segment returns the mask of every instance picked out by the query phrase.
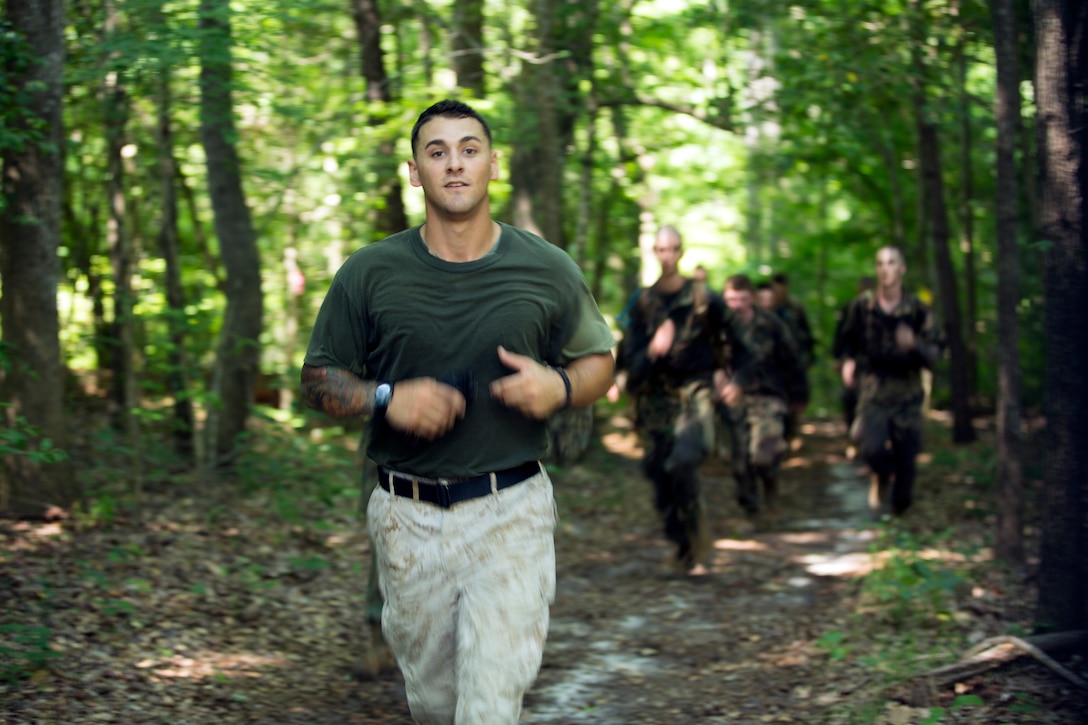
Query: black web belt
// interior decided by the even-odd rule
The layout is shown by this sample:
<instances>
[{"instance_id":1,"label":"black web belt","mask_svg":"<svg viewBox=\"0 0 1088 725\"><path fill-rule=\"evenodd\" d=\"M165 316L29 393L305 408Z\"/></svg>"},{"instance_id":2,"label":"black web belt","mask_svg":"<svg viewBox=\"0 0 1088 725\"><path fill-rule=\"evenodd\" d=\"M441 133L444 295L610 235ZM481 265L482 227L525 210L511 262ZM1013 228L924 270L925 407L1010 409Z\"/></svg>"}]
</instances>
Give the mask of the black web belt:
<instances>
[{"instance_id":1,"label":"black web belt","mask_svg":"<svg viewBox=\"0 0 1088 725\"><path fill-rule=\"evenodd\" d=\"M385 490L395 495L434 504L447 509L457 503L484 496L515 485L539 473L541 469L538 462L532 461L504 470L468 478L447 480L422 478L388 470L382 467L378 469L379 485ZM495 480L492 486L492 476Z\"/></svg>"}]
</instances>

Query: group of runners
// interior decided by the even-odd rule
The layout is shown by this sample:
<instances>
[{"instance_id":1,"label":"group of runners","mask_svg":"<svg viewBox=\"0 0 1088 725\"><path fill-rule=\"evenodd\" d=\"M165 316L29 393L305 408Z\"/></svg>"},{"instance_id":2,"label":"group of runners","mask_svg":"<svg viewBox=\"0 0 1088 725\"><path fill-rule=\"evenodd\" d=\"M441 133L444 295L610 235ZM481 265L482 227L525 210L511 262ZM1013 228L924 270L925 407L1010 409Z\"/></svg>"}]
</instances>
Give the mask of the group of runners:
<instances>
[{"instance_id":1,"label":"group of runners","mask_svg":"<svg viewBox=\"0 0 1088 725\"><path fill-rule=\"evenodd\" d=\"M708 287L704 267L688 278L678 269L684 250L681 233L673 226L659 228L653 249L662 271L657 281L637 292L624 314L624 333L617 359L617 380L610 396L615 399L621 386L631 395L644 451L642 467L653 488L655 505L663 520L665 536L676 544L676 563L682 572L702 572L711 547L698 471L705 459L720 449L718 435L728 439L737 503L750 516L765 523L778 517L778 469L799 434L799 423L810 399L808 372L815 362L815 338L802 305L790 296L788 277L781 272L758 284L744 274L729 275L720 294ZM842 399L849 437L857 460L871 472L869 503L875 515L902 515L911 506L916 460L921 444L923 390L920 371L933 365L943 350L940 331L928 306L902 287L907 264L901 250L887 245L876 253L876 273L841 310L830 351L842 384Z\"/></svg>"}]
</instances>

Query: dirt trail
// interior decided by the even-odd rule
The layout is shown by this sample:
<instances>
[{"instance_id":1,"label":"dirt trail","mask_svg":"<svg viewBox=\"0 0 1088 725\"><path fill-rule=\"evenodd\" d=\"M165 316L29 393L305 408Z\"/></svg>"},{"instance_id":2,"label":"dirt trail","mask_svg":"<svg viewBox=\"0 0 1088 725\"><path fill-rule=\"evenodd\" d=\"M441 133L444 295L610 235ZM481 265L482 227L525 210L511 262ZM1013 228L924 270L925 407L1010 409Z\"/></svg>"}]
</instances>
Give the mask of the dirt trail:
<instances>
[{"instance_id":1,"label":"dirt trail","mask_svg":"<svg viewBox=\"0 0 1088 725\"><path fill-rule=\"evenodd\" d=\"M225 482L194 479L151 487L139 512L84 531L0 521L0 651L41 652L33 638L44 632L54 658L21 664L23 677L0 682L0 723L19 724L212 725L242 723L269 725L389 725L409 723L402 680L395 668L364 682L353 676L369 638L362 605L370 547L350 508L305 510L306 526L278 519L275 486L243 498ZM922 723L928 709L861 719L856 708L881 699L882 675L851 657L833 663L821 641L845 627L856 603L857 573L870 565L877 531L866 510L866 488L855 466L844 460L841 423L810 424L782 471L779 520L757 530L736 505L728 465L715 458L701 472L716 545L705 576L683 576L670 565L674 548L663 539L629 419L598 420L599 440L579 463L553 472L561 520L557 536L558 594L540 676L525 700L524 725L691 725L779 723ZM1049 673L1027 664L1024 676L1005 674L973 684L991 709L959 710L940 722L1080 723L1081 703ZM963 522L965 488L920 479L924 492L908 518L946 528ZM981 637L1008 631L1009 622L1030 623L1030 611L1014 603L1007 588L1000 598L980 598L970 623ZM1013 707L1049 707L1044 720ZM931 634L918 651L931 659L936 646ZM269 475L302 475L305 471L273 471ZM905 665L924 670L933 659Z\"/></svg>"},{"instance_id":2,"label":"dirt trail","mask_svg":"<svg viewBox=\"0 0 1088 725\"><path fill-rule=\"evenodd\" d=\"M719 723L810 722L840 698L839 685L817 686L822 655L811 644L841 616L840 601L849 582L840 576L867 564L873 532L857 467L841 459L842 438L835 425L809 426L801 449L793 454L783 472L780 517L772 524L755 528L733 501L734 485L727 465L711 460L701 473L716 544L706 575L686 576L673 572L668 560L673 548L660 536L660 526L651 506L649 486L640 476L632 437L619 417L603 438L614 450L594 450L581 465L555 476L561 502L579 487L597 490L598 507L570 506L558 537L559 590L541 676L526 701L526 723Z\"/></svg>"}]
</instances>

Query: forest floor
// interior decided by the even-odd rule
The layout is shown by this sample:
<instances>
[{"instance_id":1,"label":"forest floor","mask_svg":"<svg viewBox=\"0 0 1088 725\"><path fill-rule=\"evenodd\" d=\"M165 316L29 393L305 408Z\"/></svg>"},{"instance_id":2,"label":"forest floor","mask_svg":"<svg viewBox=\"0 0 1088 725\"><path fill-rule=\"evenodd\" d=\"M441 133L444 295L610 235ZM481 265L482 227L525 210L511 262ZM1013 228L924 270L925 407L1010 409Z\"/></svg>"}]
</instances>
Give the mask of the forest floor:
<instances>
[{"instance_id":1,"label":"forest floor","mask_svg":"<svg viewBox=\"0 0 1088 725\"><path fill-rule=\"evenodd\" d=\"M599 411L594 442L578 464L552 470L561 519L557 535L558 591L540 677L525 699L525 724L868 723L1085 723L1088 719L1086 693L1029 655L946 686L927 683L920 674L958 661L980 639L1031 632L1034 580L990 561L994 503L985 442L962 450L949 447L947 426L933 419L919 475L916 506L898 521L875 522L867 511L865 472L844 457L844 427L837 421L810 421L783 469L780 515L775 522L751 522L735 503L727 459L707 462L702 477L716 545L705 574L678 574L638 467L639 444L623 408ZM287 465L278 455L297 446L292 437L257 437L265 452L248 465L257 484L205 479L148 461L138 508L104 494L80 516L56 523L0 522L0 722L207 725L223 723L409 723L402 679L394 667L368 679L357 675L370 641L362 605L369 559L368 539L355 517L355 501L301 472L308 465L348 470L352 462L331 443L306 448ZM100 463L93 471L101 491L132 491ZM1028 551L1035 551L1037 528L1029 505ZM1074 657L1062 662L1083 678L1088 662Z\"/></svg>"}]
</instances>

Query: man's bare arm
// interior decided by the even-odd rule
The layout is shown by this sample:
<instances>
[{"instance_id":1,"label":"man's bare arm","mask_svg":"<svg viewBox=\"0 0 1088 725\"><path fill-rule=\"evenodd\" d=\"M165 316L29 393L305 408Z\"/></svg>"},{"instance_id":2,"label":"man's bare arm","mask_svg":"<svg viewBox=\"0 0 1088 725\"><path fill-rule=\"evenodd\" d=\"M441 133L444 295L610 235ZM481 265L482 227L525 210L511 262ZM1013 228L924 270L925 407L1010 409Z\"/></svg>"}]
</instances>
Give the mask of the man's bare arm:
<instances>
[{"instance_id":1,"label":"man's bare arm","mask_svg":"<svg viewBox=\"0 0 1088 725\"><path fill-rule=\"evenodd\" d=\"M515 408L531 418L543 419L563 407L566 400L566 385L557 370L542 364L530 357L516 354L499 347L498 354L503 364L515 372L491 382L490 393L505 406ZM570 382L572 407L583 407L589 405L606 393L612 382L614 369L614 357L609 353L593 354L575 360L564 368Z\"/></svg>"},{"instance_id":2,"label":"man's bare arm","mask_svg":"<svg viewBox=\"0 0 1088 725\"><path fill-rule=\"evenodd\" d=\"M584 407L592 404L607 392L612 383L614 374L614 357L612 352L597 354L591 354L573 361L565 368L571 381L572 395L572 407Z\"/></svg>"},{"instance_id":3,"label":"man's bare arm","mask_svg":"<svg viewBox=\"0 0 1088 725\"><path fill-rule=\"evenodd\" d=\"M304 364L301 373L301 387L303 398L308 406L336 418L346 418L363 416L373 413L376 382L363 380L348 370L342 368L327 366L313 366Z\"/></svg>"},{"instance_id":4,"label":"man's bare arm","mask_svg":"<svg viewBox=\"0 0 1088 725\"><path fill-rule=\"evenodd\" d=\"M429 377L397 382L385 416L386 421L395 429L430 441L445 434L464 416L466 404L464 397L457 389ZM375 393L378 382L362 379L345 369L304 365L301 374L303 399L309 406L336 418L346 418L372 415L375 411Z\"/></svg>"}]
</instances>

